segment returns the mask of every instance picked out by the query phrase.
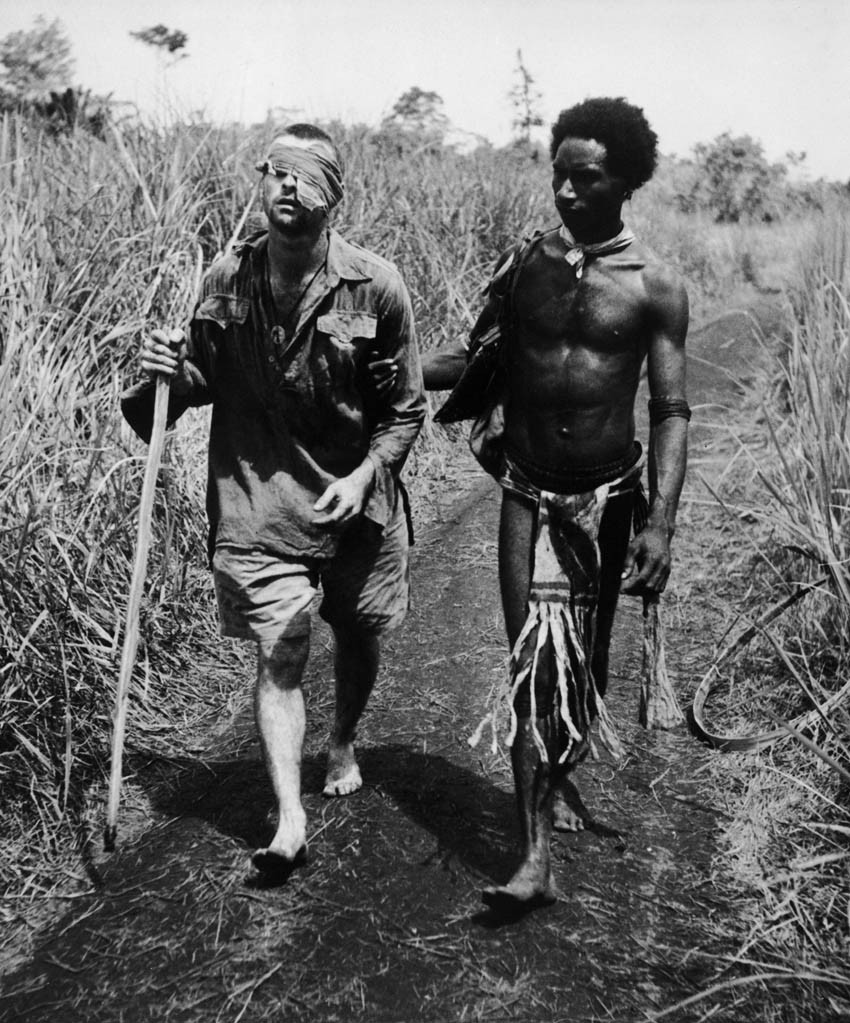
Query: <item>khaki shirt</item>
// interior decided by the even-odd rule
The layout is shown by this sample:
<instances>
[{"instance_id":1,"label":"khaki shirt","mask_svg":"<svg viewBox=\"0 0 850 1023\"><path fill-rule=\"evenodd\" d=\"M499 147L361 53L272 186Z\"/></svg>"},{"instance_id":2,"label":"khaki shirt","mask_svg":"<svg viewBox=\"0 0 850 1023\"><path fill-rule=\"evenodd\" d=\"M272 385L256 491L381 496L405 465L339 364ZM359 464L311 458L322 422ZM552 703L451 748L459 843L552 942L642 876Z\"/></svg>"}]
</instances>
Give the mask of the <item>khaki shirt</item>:
<instances>
[{"instance_id":1,"label":"khaki shirt","mask_svg":"<svg viewBox=\"0 0 850 1023\"><path fill-rule=\"evenodd\" d=\"M189 407L212 403L207 504L210 526L210 553L218 543L252 547L295 557L331 557L339 544L340 530L312 525L314 503L330 483L354 470L368 454L376 467L376 482L363 514L381 527L387 524L396 506L398 476L424 419L426 406L410 298L395 266L330 231L327 260L304 296L292 335L282 341L275 325L267 272L267 234L256 235L210 267L192 318L187 366L193 384L188 394L169 397L169 423ZM143 440L150 436L154 387L148 380L122 395L122 412ZM396 360L399 372L389 393L379 398L367 365L371 353Z\"/></svg>"}]
</instances>

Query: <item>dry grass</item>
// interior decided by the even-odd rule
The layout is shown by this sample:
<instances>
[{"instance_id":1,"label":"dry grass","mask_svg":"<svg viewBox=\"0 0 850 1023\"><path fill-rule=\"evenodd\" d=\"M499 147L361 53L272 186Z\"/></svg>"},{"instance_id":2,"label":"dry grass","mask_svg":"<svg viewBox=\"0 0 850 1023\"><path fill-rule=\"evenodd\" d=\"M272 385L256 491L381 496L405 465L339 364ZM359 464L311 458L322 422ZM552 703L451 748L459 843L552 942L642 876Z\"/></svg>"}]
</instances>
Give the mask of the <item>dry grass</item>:
<instances>
[{"instance_id":1,"label":"dry grass","mask_svg":"<svg viewBox=\"0 0 850 1023\"><path fill-rule=\"evenodd\" d=\"M850 689L847 685L850 567L850 419L850 324L847 221L838 214L823 222L799 252L798 286L788 293L788 336L769 347L767 369L752 389L743 415L728 422L727 467L717 483L727 532L723 538L720 587L731 601L726 608L728 639L796 586L826 575L830 581L760 632L725 670L712 703L725 731L751 732L784 727L788 736L759 754L731 754L714 760L712 772L732 822L726 831L718 880L731 897L736 890L748 892L748 930L720 988L695 999L689 1011L708 1008L719 994L740 999L739 1017L797 1022L845 1019L850 1011L850 843ZM805 714L806 725L786 726Z\"/></svg>"}]
</instances>

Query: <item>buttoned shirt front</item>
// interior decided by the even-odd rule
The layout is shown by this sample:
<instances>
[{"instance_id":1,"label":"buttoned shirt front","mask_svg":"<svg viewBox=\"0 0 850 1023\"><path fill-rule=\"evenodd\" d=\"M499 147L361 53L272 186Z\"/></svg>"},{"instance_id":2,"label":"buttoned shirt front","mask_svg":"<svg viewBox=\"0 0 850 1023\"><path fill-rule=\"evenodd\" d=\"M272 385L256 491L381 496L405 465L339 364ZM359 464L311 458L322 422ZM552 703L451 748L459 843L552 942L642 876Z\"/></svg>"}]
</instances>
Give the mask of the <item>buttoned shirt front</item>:
<instances>
[{"instance_id":1,"label":"buttoned shirt front","mask_svg":"<svg viewBox=\"0 0 850 1023\"><path fill-rule=\"evenodd\" d=\"M169 421L173 422L187 407L212 404L207 502L211 547L222 544L265 549L288 557L332 557L340 540L341 529L315 526L313 505L329 484L353 471L368 456L375 465L375 483L363 514L381 527L387 524L395 508L398 476L424 419L426 407L410 299L397 269L391 264L330 231L326 261L303 296L293 329L286 334L276 322L268 280L267 234L255 236L210 267L192 319L187 367L192 389L169 399ZM121 403L126 418L141 436L149 435L153 385L147 383L127 391ZM372 358L393 358L399 371L387 395L379 395L367 365Z\"/></svg>"}]
</instances>

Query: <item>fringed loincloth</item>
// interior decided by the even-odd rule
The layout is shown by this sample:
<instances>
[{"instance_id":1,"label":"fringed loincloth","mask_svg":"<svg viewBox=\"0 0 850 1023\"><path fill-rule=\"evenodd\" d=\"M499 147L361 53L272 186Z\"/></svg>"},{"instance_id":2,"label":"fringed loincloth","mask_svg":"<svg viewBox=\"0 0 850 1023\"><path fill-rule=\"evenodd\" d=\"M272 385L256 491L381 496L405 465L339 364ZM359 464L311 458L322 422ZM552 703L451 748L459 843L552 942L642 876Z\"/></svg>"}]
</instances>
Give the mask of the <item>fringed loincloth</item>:
<instances>
[{"instance_id":1,"label":"fringed loincloth","mask_svg":"<svg viewBox=\"0 0 850 1023\"><path fill-rule=\"evenodd\" d=\"M617 758L622 757L622 746L592 674L591 660L594 644L601 564L598 533L608 498L639 488L643 459L638 445L634 457L629 456L618 466L622 474L580 494L568 494L537 490L520 468L508 461L501 482L506 488L537 501L538 507L532 578L527 619L511 653L508 676L491 694L489 710L469 741L475 746L489 726L494 753L498 747L498 724L506 716L510 722L507 745L512 745L519 725L515 704L520 689L528 687L533 738L543 762L549 763L549 755L537 725L537 718L553 715L561 722L558 763L563 764L589 744L594 757L597 753L590 735L591 723L596 722L601 743ZM551 707L538 707L538 681L540 691L553 693Z\"/></svg>"}]
</instances>

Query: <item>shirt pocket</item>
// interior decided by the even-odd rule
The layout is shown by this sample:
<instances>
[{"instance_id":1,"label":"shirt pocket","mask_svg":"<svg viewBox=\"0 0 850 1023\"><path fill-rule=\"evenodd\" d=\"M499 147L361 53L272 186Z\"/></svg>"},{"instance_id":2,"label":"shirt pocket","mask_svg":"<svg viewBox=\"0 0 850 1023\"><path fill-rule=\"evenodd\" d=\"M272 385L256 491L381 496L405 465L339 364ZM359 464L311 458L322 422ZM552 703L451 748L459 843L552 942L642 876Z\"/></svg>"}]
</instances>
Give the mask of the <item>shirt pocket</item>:
<instances>
[{"instance_id":1,"label":"shirt pocket","mask_svg":"<svg viewBox=\"0 0 850 1023\"><path fill-rule=\"evenodd\" d=\"M194 313L193 319L211 321L217 324L220 328L224 329L233 324L245 324L250 308L250 302L239 295L213 294L202 300Z\"/></svg>"},{"instance_id":2,"label":"shirt pocket","mask_svg":"<svg viewBox=\"0 0 850 1023\"><path fill-rule=\"evenodd\" d=\"M317 317L317 330L321 333L328 336L333 344L344 350L350 347L354 347L357 340L366 341L372 340L376 338L377 318L375 314L363 311L335 310Z\"/></svg>"},{"instance_id":3,"label":"shirt pocket","mask_svg":"<svg viewBox=\"0 0 850 1023\"><path fill-rule=\"evenodd\" d=\"M376 337L377 315L362 311L334 310L317 318L317 343L314 347L314 365L315 381L318 389L350 404L360 404L354 397L358 389L358 376L367 361Z\"/></svg>"}]
</instances>

